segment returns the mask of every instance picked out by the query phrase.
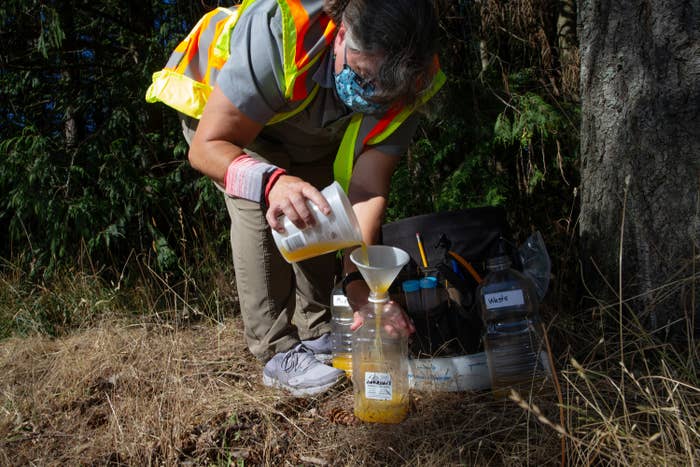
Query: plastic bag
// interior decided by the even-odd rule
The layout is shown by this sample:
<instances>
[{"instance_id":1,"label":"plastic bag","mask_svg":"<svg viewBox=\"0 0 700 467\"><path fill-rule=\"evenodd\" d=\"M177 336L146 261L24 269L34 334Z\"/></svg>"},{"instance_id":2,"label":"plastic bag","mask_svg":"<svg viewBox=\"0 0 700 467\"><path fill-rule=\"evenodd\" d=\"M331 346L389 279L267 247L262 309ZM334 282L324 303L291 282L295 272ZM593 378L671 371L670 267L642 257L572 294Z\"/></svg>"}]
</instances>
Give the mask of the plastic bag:
<instances>
[{"instance_id":1,"label":"plastic bag","mask_svg":"<svg viewBox=\"0 0 700 467\"><path fill-rule=\"evenodd\" d=\"M551 268L551 261L542 236L539 231L535 231L519 248L518 253L522 266L522 271L532 282L539 300L541 301L547 292L550 280Z\"/></svg>"}]
</instances>

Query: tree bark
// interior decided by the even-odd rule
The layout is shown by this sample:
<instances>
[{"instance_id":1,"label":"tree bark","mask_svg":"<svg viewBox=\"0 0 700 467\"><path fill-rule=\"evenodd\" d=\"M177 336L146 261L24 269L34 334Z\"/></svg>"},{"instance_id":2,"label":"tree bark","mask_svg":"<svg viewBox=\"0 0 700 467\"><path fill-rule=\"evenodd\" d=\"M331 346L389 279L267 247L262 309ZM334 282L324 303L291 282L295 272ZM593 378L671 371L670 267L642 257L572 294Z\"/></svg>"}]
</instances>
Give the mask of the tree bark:
<instances>
[{"instance_id":1,"label":"tree bark","mask_svg":"<svg viewBox=\"0 0 700 467\"><path fill-rule=\"evenodd\" d=\"M697 333L700 283L698 279L700 216L700 5L697 0L587 0L579 2L582 114L581 143L582 158L580 234L584 277L591 293L598 299L617 301L621 289L623 299L629 299L630 310L651 328L657 329L671 322L678 323L665 329L681 330L694 325Z\"/></svg>"}]
</instances>

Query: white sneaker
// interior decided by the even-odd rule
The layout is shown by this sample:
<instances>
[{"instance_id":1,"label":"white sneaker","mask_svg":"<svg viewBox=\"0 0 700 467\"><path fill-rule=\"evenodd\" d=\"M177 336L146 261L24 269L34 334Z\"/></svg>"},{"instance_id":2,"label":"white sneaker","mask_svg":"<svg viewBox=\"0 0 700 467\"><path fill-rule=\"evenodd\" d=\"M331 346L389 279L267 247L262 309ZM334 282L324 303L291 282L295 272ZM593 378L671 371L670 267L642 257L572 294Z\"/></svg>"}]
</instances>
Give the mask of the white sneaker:
<instances>
[{"instance_id":1,"label":"white sneaker","mask_svg":"<svg viewBox=\"0 0 700 467\"><path fill-rule=\"evenodd\" d=\"M265 366L263 370L263 385L283 388L296 397L319 394L330 388L340 381L344 375L343 371L323 364L318 361L310 350L301 343L288 351L276 354Z\"/></svg>"},{"instance_id":2,"label":"white sneaker","mask_svg":"<svg viewBox=\"0 0 700 467\"><path fill-rule=\"evenodd\" d=\"M332 360L332 338L330 333L327 333L315 339L302 341L302 344L311 351L316 359L325 364L330 364Z\"/></svg>"}]
</instances>

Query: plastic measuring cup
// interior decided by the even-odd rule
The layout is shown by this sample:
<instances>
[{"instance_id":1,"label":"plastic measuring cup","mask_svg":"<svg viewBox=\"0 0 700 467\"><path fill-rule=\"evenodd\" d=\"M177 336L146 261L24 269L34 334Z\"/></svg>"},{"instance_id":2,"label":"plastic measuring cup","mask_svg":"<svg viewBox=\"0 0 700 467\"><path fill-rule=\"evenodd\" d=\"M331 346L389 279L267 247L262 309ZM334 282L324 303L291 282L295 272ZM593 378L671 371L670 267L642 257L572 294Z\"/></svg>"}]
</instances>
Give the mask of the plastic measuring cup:
<instances>
[{"instance_id":1,"label":"plastic measuring cup","mask_svg":"<svg viewBox=\"0 0 700 467\"><path fill-rule=\"evenodd\" d=\"M282 234L272 229L273 238L278 249L287 262L291 263L300 261L362 243L362 237L360 227L351 205L342 188L337 182L333 183L321 191L331 207L331 214L327 216L321 212L313 202L307 202L316 220L316 224L300 230L283 215L280 219L286 231Z\"/></svg>"}]
</instances>

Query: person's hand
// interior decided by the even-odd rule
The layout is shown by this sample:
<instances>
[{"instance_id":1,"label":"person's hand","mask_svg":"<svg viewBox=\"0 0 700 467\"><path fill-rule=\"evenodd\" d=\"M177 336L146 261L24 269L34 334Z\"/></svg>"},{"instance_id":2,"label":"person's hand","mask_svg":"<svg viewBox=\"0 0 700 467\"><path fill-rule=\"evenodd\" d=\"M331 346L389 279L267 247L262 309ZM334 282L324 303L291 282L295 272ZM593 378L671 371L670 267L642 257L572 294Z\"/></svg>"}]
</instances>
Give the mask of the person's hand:
<instances>
[{"instance_id":1,"label":"person's hand","mask_svg":"<svg viewBox=\"0 0 700 467\"><path fill-rule=\"evenodd\" d=\"M388 334L394 337L401 335L408 336L415 332L415 327L412 321L401 307L395 301L390 301L383 305L383 313L382 317L385 323L385 329ZM353 332L363 325L364 321L364 314L358 310L364 310L368 306L374 306L368 300L369 288L363 280L357 280L349 283L346 287L346 295L349 305L354 310L353 321L350 328Z\"/></svg>"},{"instance_id":2,"label":"person's hand","mask_svg":"<svg viewBox=\"0 0 700 467\"><path fill-rule=\"evenodd\" d=\"M274 184L268 195L268 209L266 215L266 219L271 228L279 232L284 233L283 225L278 218L284 214L295 226L301 230L316 223L313 213L306 201L309 200L317 206L322 214L329 215L331 212L330 205L318 189L298 177L286 175L282 175Z\"/></svg>"},{"instance_id":3,"label":"person's hand","mask_svg":"<svg viewBox=\"0 0 700 467\"><path fill-rule=\"evenodd\" d=\"M415 327L412 321L401 307L396 302L390 301L383 304L382 317L383 328L386 333L392 337L407 337L415 332ZM354 320L351 326L351 330L355 331L364 324L364 317L362 312L354 311Z\"/></svg>"}]
</instances>

